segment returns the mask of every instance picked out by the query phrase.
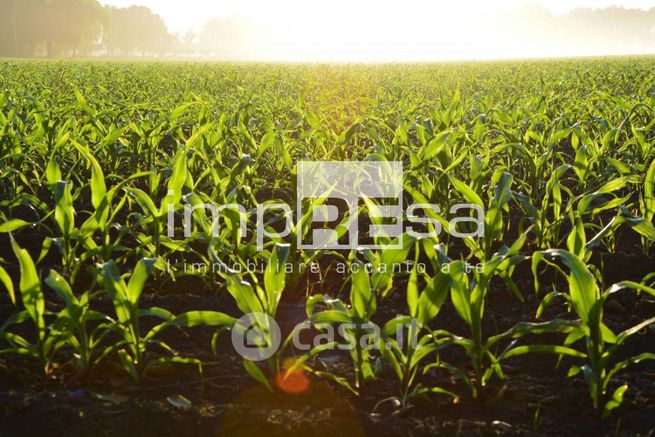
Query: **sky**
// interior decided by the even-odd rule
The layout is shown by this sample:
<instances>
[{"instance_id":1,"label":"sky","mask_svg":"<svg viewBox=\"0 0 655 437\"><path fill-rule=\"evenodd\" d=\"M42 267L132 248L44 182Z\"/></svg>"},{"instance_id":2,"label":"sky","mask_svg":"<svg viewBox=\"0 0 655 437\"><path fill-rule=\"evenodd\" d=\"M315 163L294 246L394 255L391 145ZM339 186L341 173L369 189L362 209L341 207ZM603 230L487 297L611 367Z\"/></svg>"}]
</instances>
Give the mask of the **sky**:
<instances>
[{"instance_id":1,"label":"sky","mask_svg":"<svg viewBox=\"0 0 655 437\"><path fill-rule=\"evenodd\" d=\"M200 29L209 17L230 15L237 13L255 18L276 17L285 16L296 19L314 20L321 19L312 13L312 9L318 9L320 2L309 0L177 0L100 0L102 4L123 7L131 5L145 5L163 17L170 31L183 33L189 28ZM362 0L331 0L327 2L339 10L339 14L348 12L351 8L366 9L384 7L386 16L393 15L393 8L405 8L409 5L419 8L420 13L434 14L441 10L457 8L448 4L466 4L468 12L476 10L483 11L491 8L501 10L507 9L511 10L526 4L538 4L556 14L561 14L578 7L601 8L613 5L635 8L647 9L655 6L655 0L471 0L451 2L435 0L376 1Z\"/></svg>"},{"instance_id":2,"label":"sky","mask_svg":"<svg viewBox=\"0 0 655 437\"><path fill-rule=\"evenodd\" d=\"M123 7L135 4L146 6L163 17L170 31L183 35L189 29L200 31L208 19L218 16L245 18L250 24L246 32L258 41L245 43L236 57L269 60L314 60L359 61L392 60L405 61L439 59L489 59L513 57L569 56L580 54L580 48L574 43L552 43L548 46L542 46L540 41L516 41L516 31L510 30L515 24L502 18L528 5L541 6L557 16L579 7L602 8L613 5L634 8L648 9L655 6L655 0L460 0L453 1L429 0L184 0L100 0L103 4ZM638 53L640 48L627 47L626 53ZM523 23L528 28L539 23Z\"/></svg>"}]
</instances>

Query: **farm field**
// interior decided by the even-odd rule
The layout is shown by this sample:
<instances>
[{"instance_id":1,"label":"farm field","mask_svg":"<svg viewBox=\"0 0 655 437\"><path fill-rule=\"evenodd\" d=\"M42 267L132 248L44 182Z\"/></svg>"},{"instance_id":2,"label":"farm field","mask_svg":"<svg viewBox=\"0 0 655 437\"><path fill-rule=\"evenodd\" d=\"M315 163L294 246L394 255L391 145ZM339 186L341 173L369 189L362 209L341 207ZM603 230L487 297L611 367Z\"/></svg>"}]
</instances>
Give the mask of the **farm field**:
<instances>
[{"instance_id":1,"label":"farm field","mask_svg":"<svg viewBox=\"0 0 655 437\"><path fill-rule=\"evenodd\" d=\"M655 424L655 57L464 63L351 65L0 60L0 433L8 435L256 435L653 435ZM310 212L331 204L320 196L299 202L300 162L373 163L383 170L402 162L401 237L364 235L376 248L301 248L313 229ZM240 319L252 313L266 343L279 342L272 354L260 360L234 349L235 335L245 335ZM348 232L346 223L381 224L374 213L389 201L368 198L331 221L341 242ZM231 205L214 215L211 206Z\"/></svg>"}]
</instances>

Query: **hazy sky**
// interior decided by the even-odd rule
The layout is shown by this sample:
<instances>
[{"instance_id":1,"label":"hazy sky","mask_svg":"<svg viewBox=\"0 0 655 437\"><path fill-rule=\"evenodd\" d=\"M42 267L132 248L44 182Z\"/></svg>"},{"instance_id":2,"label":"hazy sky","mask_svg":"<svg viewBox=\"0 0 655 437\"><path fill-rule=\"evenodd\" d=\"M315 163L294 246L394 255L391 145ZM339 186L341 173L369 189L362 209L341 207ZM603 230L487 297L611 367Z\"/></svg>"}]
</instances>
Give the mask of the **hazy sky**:
<instances>
[{"instance_id":1,"label":"hazy sky","mask_svg":"<svg viewBox=\"0 0 655 437\"><path fill-rule=\"evenodd\" d=\"M304 61L403 61L510 58L649 53L655 51L655 38L645 46L628 38L603 38L611 34L612 28L600 35L585 34L585 23L572 26L573 31L559 39L552 33L543 36L535 31L549 20L547 13L525 7L532 4L558 16L578 7L605 8L612 5L645 9L655 7L655 0L459 0L452 1L428 0L151 0L100 0L105 4L124 6L135 4L146 6L162 16L171 31L183 34L190 28L199 31L208 20L214 17L232 17L214 28L224 29L224 35L213 35L214 48L225 51L218 57L259 60Z\"/></svg>"},{"instance_id":2,"label":"hazy sky","mask_svg":"<svg viewBox=\"0 0 655 437\"><path fill-rule=\"evenodd\" d=\"M513 9L529 3L542 5L555 14L561 14L577 7L585 7L600 8L612 5L646 9L655 6L655 0L460 0L456 1L420 0L387 1L383 0L327 0L323 2L307 0L143 0L100 0L102 4L109 4L123 7L135 4L146 6L162 16L172 32L183 32L190 27L200 28L208 18L219 15L239 14L261 19L270 18L309 21L332 19L337 19L342 15L353 11L362 12L374 17L388 18L393 16L396 9L416 8L418 14L436 14L440 11L462 8L465 14L470 14L476 11L484 12L490 9ZM324 15L324 7L327 3L336 13Z\"/></svg>"}]
</instances>

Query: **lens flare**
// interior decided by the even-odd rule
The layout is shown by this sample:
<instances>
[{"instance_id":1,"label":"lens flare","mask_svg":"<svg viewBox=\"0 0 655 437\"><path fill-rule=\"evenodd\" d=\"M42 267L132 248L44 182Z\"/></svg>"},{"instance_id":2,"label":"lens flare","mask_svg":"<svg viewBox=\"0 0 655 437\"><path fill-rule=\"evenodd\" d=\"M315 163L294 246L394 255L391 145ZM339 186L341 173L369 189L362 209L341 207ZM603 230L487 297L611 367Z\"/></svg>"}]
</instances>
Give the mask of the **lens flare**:
<instances>
[{"instance_id":1,"label":"lens flare","mask_svg":"<svg viewBox=\"0 0 655 437\"><path fill-rule=\"evenodd\" d=\"M296 361L295 359L288 359L283 363L281 371L275 376L275 385L284 392L291 394L301 394L306 392L310 386L310 382L309 378L304 370L301 366L294 368ZM293 369L290 372L289 369Z\"/></svg>"}]
</instances>

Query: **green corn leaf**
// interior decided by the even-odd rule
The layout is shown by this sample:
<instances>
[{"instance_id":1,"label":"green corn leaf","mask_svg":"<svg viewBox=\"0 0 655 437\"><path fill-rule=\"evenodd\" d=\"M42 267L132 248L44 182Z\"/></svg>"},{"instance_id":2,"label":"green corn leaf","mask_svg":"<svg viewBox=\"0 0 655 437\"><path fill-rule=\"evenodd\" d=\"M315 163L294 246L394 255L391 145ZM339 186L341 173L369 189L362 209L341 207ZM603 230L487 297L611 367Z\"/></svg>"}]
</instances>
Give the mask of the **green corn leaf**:
<instances>
[{"instance_id":1,"label":"green corn leaf","mask_svg":"<svg viewBox=\"0 0 655 437\"><path fill-rule=\"evenodd\" d=\"M107 190L106 189L105 178L102 170L100 166L96 160L90 155L89 157L92 164L91 189L91 200L92 204L96 209L100 207L101 204L106 195Z\"/></svg>"},{"instance_id":2,"label":"green corn leaf","mask_svg":"<svg viewBox=\"0 0 655 437\"><path fill-rule=\"evenodd\" d=\"M503 355L503 360L514 356L518 356L530 353L545 353L550 354L563 355L580 358L586 358L587 355L574 349L563 346L553 345L527 345L523 346L519 346L512 349Z\"/></svg>"},{"instance_id":3,"label":"green corn leaf","mask_svg":"<svg viewBox=\"0 0 655 437\"><path fill-rule=\"evenodd\" d=\"M388 244L394 247L400 245L398 244L402 239L402 244L399 249L389 248L382 251L380 255L380 263L388 266L399 265L405 261L415 241L413 237L405 234L400 237L395 239Z\"/></svg>"},{"instance_id":4,"label":"green corn leaf","mask_svg":"<svg viewBox=\"0 0 655 437\"><path fill-rule=\"evenodd\" d=\"M339 310L326 310L314 314L310 317L310 321L314 324L331 323L350 323L353 321L351 316L347 313L343 311Z\"/></svg>"},{"instance_id":5,"label":"green corn leaf","mask_svg":"<svg viewBox=\"0 0 655 437\"><path fill-rule=\"evenodd\" d=\"M247 373L254 379L262 384L271 391L273 391L270 383L262 371L256 363L252 361L246 359L244 362L244 367Z\"/></svg>"},{"instance_id":6,"label":"green corn leaf","mask_svg":"<svg viewBox=\"0 0 655 437\"><path fill-rule=\"evenodd\" d=\"M395 345L390 341L386 343L384 339L380 339L380 350L385 360L392 368L394 372L399 379L402 379L403 375L403 370L393 349Z\"/></svg>"},{"instance_id":7,"label":"green corn leaf","mask_svg":"<svg viewBox=\"0 0 655 437\"><path fill-rule=\"evenodd\" d=\"M78 143L74 141L71 142L84 157L88 161L91 166L92 172L90 184L91 190L91 201L93 206L97 209L106 195L106 187L104 174L101 167L89 150Z\"/></svg>"},{"instance_id":8,"label":"green corn leaf","mask_svg":"<svg viewBox=\"0 0 655 437\"><path fill-rule=\"evenodd\" d=\"M70 182L58 181L55 187L55 220L57 223L61 232L66 238L72 234L75 225L74 218L74 212L72 197L71 193L72 185Z\"/></svg>"},{"instance_id":9,"label":"green corn leaf","mask_svg":"<svg viewBox=\"0 0 655 437\"><path fill-rule=\"evenodd\" d=\"M648 326L655 324L655 317L652 317L641 322L636 325L621 332L616 338L615 342L619 345L623 343L630 337L636 334Z\"/></svg>"},{"instance_id":10,"label":"green corn leaf","mask_svg":"<svg viewBox=\"0 0 655 437\"><path fill-rule=\"evenodd\" d=\"M212 326L216 327L225 326L232 326L236 322L235 318L220 312L212 311L191 311L180 314L167 323L172 326L184 327L207 326Z\"/></svg>"},{"instance_id":11,"label":"green corn leaf","mask_svg":"<svg viewBox=\"0 0 655 437\"><path fill-rule=\"evenodd\" d=\"M545 255L559 258L566 264L570 271L570 275L568 278L569 291L575 309L578 314L585 322L589 322L591 310L600 297L600 293L595 279L593 275L586 266L584 262L570 252L558 249L551 249L543 252Z\"/></svg>"},{"instance_id":12,"label":"green corn leaf","mask_svg":"<svg viewBox=\"0 0 655 437\"><path fill-rule=\"evenodd\" d=\"M414 263L409 279L407 287L407 302L411 317L417 317L417 307L419 299L418 284L417 263Z\"/></svg>"},{"instance_id":13,"label":"green corn leaf","mask_svg":"<svg viewBox=\"0 0 655 437\"><path fill-rule=\"evenodd\" d=\"M16 304L15 292L12 280L8 273L4 268L0 266L0 282L3 284L7 291L11 300L14 305Z\"/></svg>"},{"instance_id":14,"label":"green corn leaf","mask_svg":"<svg viewBox=\"0 0 655 437\"><path fill-rule=\"evenodd\" d=\"M6 233L15 231L31 225L32 223L25 221L21 219L11 219L0 224L0 233Z\"/></svg>"},{"instance_id":15,"label":"green corn leaf","mask_svg":"<svg viewBox=\"0 0 655 437\"><path fill-rule=\"evenodd\" d=\"M602 418L604 419L608 418L612 411L621 405L623 401L624 393L628 390L628 385L624 384L616 389L613 394L611 398L605 405L603 409Z\"/></svg>"},{"instance_id":16,"label":"green corn leaf","mask_svg":"<svg viewBox=\"0 0 655 437\"><path fill-rule=\"evenodd\" d=\"M433 279L429 281L418 300L416 315L417 323L421 326L426 326L438 313L448 294L451 278L446 273L438 272Z\"/></svg>"},{"instance_id":17,"label":"green corn leaf","mask_svg":"<svg viewBox=\"0 0 655 437\"><path fill-rule=\"evenodd\" d=\"M630 357L615 364L613 368L609 371L604 379L605 388L616 374L631 365L639 363L646 360L655 360L655 353L646 352L635 356Z\"/></svg>"},{"instance_id":18,"label":"green corn leaf","mask_svg":"<svg viewBox=\"0 0 655 437\"><path fill-rule=\"evenodd\" d=\"M138 381L139 379L139 373L136 367L134 362L129 354L124 350L122 349L118 351L118 356L124 369L129 373L133 380Z\"/></svg>"},{"instance_id":19,"label":"green corn leaf","mask_svg":"<svg viewBox=\"0 0 655 437\"><path fill-rule=\"evenodd\" d=\"M358 264L357 271L352 274L352 282L350 298L353 309L357 316L363 319L368 319L371 314L375 311L376 305L375 295L371 291L371 287L368 273L365 270L363 264Z\"/></svg>"},{"instance_id":20,"label":"green corn leaf","mask_svg":"<svg viewBox=\"0 0 655 437\"><path fill-rule=\"evenodd\" d=\"M257 153L257 160L261 159L264 153L273 146L275 141L276 135L275 130L270 131L262 137Z\"/></svg>"},{"instance_id":21,"label":"green corn leaf","mask_svg":"<svg viewBox=\"0 0 655 437\"><path fill-rule=\"evenodd\" d=\"M413 392L413 396L420 396L428 394L436 394L445 395L451 397L455 400L459 400L459 396L454 393L442 388L438 387L417 387L417 389Z\"/></svg>"},{"instance_id":22,"label":"green corn leaf","mask_svg":"<svg viewBox=\"0 0 655 437\"><path fill-rule=\"evenodd\" d=\"M95 111L89 106L84 97L78 89L74 89L74 93L77 101L79 105L88 115L93 116L95 115Z\"/></svg>"},{"instance_id":23,"label":"green corn leaf","mask_svg":"<svg viewBox=\"0 0 655 437\"><path fill-rule=\"evenodd\" d=\"M49 162L46 169L46 177L47 181L50 186L54 186L61 178L61 172L56 160L52 157Z\"/></svg>"},{"instance_id":24,"label":"green corn leaf","mask_svg":"<svg viewBox=\"0 0 655 437\"><path fill-rule=\"evenodd\" d=\"M463 195L466 200L471 203L484 207L484 205L481 199L468 185L452 176L451 175L450 180L453 185L458 192Z\"/></svg>"},{"instance_id":25,"label":"green corn leaf","mask_svg":"<svg viewBox=\"0 0 655 437\"><path fill-rule=\"evenodd\" d=\"M45 326L44 316L45 310L45 302L41 287L40 280L32 258L26 250L21 248L10 234L11 245L16 256L19 262L21 276L19 284L23 305L37 327L39 337L41 338L44 334Z\"/></svg>"},{"instance_id":26,"label":"green corn leaf","mask_svg":"<svg viewBox=\"0 0 655 437\"><path fill-rule=\"evenodd\" d=\"M605 183L598 189L593 193L594 195L607 194L616 191L626 186L627 179L622 177L621 178L617 178Z\"/></svg>"},{"instance_id":27,"label":"green corn leaf","mask_svg":"<svg viewBox=\"0 0 655 437\"><path fill-rule=\"evenodd\" d=\"M171 312L163 308L159 307L151 307L146 309L142 309L138 312L140 317L155 317L167 321L173 320L175 317Z\"/></svg>"},{"instance_id":28,"label":"green corn leaf","mask_svg":"<svg viewBox=\"0 0 655 437\"><path fill-rule=\"evenodd\" d=\"M567 247L570 252L583 259L586 252L586 237L582 221L577 220L574 228L569 235L567 239Z\"/></svg>"},{"instance_id":29,"label":"green corn leaf","mask_svg":"<svg viewBox=\"0 0 655 437\"><path fill-rule=\"evenodd\" d=\"M651 222L655 217L655 160L654 158L648 169L645 177L644 186L644 190L645 218Z\"/></svg>"},{"instance_id":30,"label":"green corn leaf","mask_svg":"<svg viewBox=\"0 0 655 437\"><path fill-rule=\"evenodd\" d=\"M125 188L127 192L132 195L144 212L152 217L158 217L159 213L154 203L148 194L143 191L139 189L130 187L131 188Z\"/></svg>"},{"instance_id":31,"label":"green corn leaf","mask_svg":"<svg viewBox=\"0 0 655 437\"><path fill-rule=\"evenodd\" d=\"M127 287L127 298L132 304L136 304L139 300L145 283L152 271L157 260L153 258L142 258L137 264L129 280Z\"/></svg>"},{"instance_id":32,"label":"green corn leaf","mask_svg":"<svg viewBox=\"0 0 655 437\"><path fill-rule=\"evenodd\" d=\"M587 146L582 146L577 149L575 157L575 171L581 181L584 181L586 176L589 165L588 163L587 150Z\"/></svg>"},{"instance_id":33,"label":"green corn leaf","mask_svg":"<svg viewBox=\"0 0 655 437\"><path fill-rule=\"evenodd\" d=\"M118 319L123 323L128 323L131 319L131 307L128 295L127 287L121 276L119 271L113 260L111 260L102 266L102 276L103 282L108 293L113 302Z\"/></svg>"},{"instance_id":34,"label":"green corn leaf","mask_svg":"<svg viewBox=\"0 0 655 437\"><path fill-rule=\"evenodd\" d=\"M462 319L470 326L472 325L471 304L471 292L468 281L468 276L464 270L463 263L460 261L451 262L451 270L450 275L452 279L451 286L451 300L456 310Z\"/></svg>"},{"instance_id":35,"label":"green corn leaf","mask_svg":"<svg viewBox=\"0 0 655 437\"><path fill-rule=\"evenodd\" d=\"M169 118L170 121L174 121L176 120L187 111L188 108L192 106L201 103L199 102L188 102L180 105L173 110Z\"/></svg>"},{"instance_id":36,"label":"green corn leaf","mask_svg":"<svg viewBox=\"0 0 655 437\"><path fill-rule=\"evenodd\" d=\"M581 371L582 370L580 366L576 365L574 365L570 367L567 373L567 377L574 377L578 375Z\"/></svg>"},{"instance_id":37,"label":"green corn leaf","mask_svg":"<svg viewBox=\"0 0 655 437\"><path fill-rule=\"evenodd\" d=\"M258 299L251 285L247 282L243 281L235 274L228 274L227 278L227 288L230 294L231 294L240 310L245 314L250 313L261 313L265 311L262 304Z\"/></svg>"},{"instance_id":38,"label":"green corn leaf","mask_svg":"<svg viewBox=\"0 0 655 437\"><path fill-rule=\"evenodd\" d=\"M197 129L189 138L186 143L185 146L187 150L193 147L196 142L213 127L213 123L206 123L206 124ZM186 174L186 163L184 163L184 171ZM175 171L177 171L177 167L176 169Z\"/></svg>"},{"instance_id":39,"label":"green corn leaf","mask_svg":"<svg viewBox=\"0 0 655 437\"><path fill-rule=\"evenodd\" d=\"M98 144L96 147L99 149L101 149L117 141L121 135L128 129L128 126L124 126L124 127L112 129Z\"/></svg>"},{"instance_id":40,"label":"green corn leaf","mask_svg":"<svg viewBox=\"0 0 655 437\"><path fill-rule=\"evenodd\" d=\"M58 294L65 302L67 307L75 306L79 306L79 301L74 295L67 281L60 275L54 270L50 270L49 276L45 280L46 284Z\"/></svg>"},{"instance_id":41,"label":"green corn leaf","mask_svg":"<svg viewBox=\"0 0 655 437\"><path fill-rule=\"evenodd\" d=\"M182 192L187 176L187 159L185 150L181 149L176 156L173 163L173 172L167 186L167 194L162 201L160 206L159 213L160 216L164 216L168 210L168 205L175 205L179 204L183 193ZM195 132L200 134L201 131Z\"/></svg>"},{"instance_id":42,"label":"green corn leaf","mask_svg":"<svg viewBox=\"0 0 655 437\"><path fill-rule=\"evenodd\" d=\"M276 308L282 293L285 287L286 275L285 265L290 251L290 244L278 244L275 245L264 273L264 284L267 295L269 299L269 308Z\"/></svg>"}]
</instances>

